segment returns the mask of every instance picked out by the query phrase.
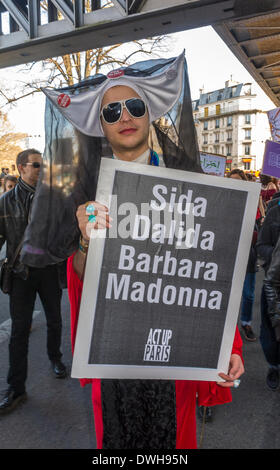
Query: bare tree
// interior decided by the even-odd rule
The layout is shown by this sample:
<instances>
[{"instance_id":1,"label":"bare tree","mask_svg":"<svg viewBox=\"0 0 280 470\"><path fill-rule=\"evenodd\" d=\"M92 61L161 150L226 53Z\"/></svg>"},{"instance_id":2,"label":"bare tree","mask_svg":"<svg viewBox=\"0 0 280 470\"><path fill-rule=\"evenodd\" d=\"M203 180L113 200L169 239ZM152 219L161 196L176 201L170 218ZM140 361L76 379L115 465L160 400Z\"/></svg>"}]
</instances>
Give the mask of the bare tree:
<instances>
[{"instance_id":1,"label":"bare tree","mask_svg":"<svg viewBox=\"0 0 280 470\"><path fill-rule=\"evenodd\" d=\"M17 154L21 151L24 143L24 139L28 136L24 133L17 133L13 131L13 128L9 121L7 114L0 111L0 167L5 166L9 167L11 170L11 165L15 163L15 159Z\"/></svg>"}]
</instances>

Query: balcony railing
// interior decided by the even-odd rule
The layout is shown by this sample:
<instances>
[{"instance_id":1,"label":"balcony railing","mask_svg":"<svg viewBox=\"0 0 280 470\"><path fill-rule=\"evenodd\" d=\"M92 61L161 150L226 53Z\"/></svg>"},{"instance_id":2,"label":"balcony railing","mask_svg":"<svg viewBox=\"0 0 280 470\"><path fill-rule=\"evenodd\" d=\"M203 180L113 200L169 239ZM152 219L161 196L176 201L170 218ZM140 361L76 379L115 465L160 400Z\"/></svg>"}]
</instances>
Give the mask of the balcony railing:
<instances>
[{"instance_id":1,"label":"balcony railing","mask_svg":"<svg viewBox=\"0 0 280 470\"><path fill-rule=\"evenodd\" d=\"M207 117L204 113L204 108L199 111L197 117L200 118L205 118L213 116L222 116L233 112L240 111L240 108L238 104L234 104L236 105L229 106L225 108L221 109L219 113L216 112L216 109L209 109L208 107L208 113Z\"/></svg>"}]
</instances>

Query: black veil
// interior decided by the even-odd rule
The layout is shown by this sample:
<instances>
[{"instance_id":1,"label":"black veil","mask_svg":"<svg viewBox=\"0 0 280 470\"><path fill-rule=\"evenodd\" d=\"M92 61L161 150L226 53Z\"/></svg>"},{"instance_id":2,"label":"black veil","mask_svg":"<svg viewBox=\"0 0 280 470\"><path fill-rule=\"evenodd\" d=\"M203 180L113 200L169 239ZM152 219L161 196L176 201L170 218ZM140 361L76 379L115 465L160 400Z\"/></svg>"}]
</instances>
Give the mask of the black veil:
<instances>
[{"instance_id":1,"label":"black veil","mask_svg":"<svg viewBox=\"0 0 280 470\"><path fill-rule=\"evenodd\" d=\"M79 205L95 198L100 162L101 157L112 157L111 149L105 138L97 137L90 137L77 130L48 99L46 99L45 116L45 137L44 164L36 190L32 207L31 218L26 230L21 256L21 261L28 266L41 267L51 264L59 263L65 260L78 248L79 232L76 216L76 210ZM166 167L196 172L201 172L200 159L192 111L192 106L186 60L184 66L184 81L181 95L177 102L169 112L151 125L150 139L152 148L163 156ZM169 59L155 59L138 62L124 69L125 76L149 76L160 73L172 63L176 58ZM105 75L99 74L71 87L62 88L58 91L69 93L67 95L82 93L101 84L106 79Z\"/></svg>"}]
</instances>

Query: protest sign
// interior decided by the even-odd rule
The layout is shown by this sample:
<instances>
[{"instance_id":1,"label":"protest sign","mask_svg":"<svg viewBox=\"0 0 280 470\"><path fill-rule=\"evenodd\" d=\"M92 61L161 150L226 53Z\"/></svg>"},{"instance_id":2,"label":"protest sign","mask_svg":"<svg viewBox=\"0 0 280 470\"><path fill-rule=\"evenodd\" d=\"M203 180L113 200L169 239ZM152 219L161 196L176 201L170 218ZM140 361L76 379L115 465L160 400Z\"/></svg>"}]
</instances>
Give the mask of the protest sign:
<instances>
[{"instance_id":1,"label":"protest sign","mask_svg":"<svg viewBox=\"0 0 280 470\"><path fill-rule=\"evenodd\" d=\"M272 140L276 142L280 142L280 108L276 108L267 112L269 122L271 131Z\"/></svg>"},{"instance_id":2,"label":"protest sign","mask_svg":"<svg viewBox=\"0 0 280 470\"><path fill-rule=\"evenodd\" d=\"M263 174L278 178L280 178L280 143L275 142L268 140L267 139L265 146L263 161L262 172Z\"/></svg>"},{"instance_id":3,"label":"protest sign","mask_svg":"<svg viewBox=\"0 0 280 470\"><path fill-rule=\"evenodd\" d=\"M200 153L200 157L201 167L204 173L211 174L219 176L223 176L225 175L226 167L226 157L218 155L201 152Z\"/></svg>"},{"instance_id":4,"label":"protest sign","mask_svg":"<svg viewBox=\"0 0 280 470\"><path fill-rule=\"evenodd\" d=\"M227 372L239 309L260 190L260 185L236 180L103 158L101 163L96 200L110 207L110 214L113 219L111 230L93 230L88 253L72 369L72 377L79 377L218 380L218 372Z\"/></svg>"}]
</instances>

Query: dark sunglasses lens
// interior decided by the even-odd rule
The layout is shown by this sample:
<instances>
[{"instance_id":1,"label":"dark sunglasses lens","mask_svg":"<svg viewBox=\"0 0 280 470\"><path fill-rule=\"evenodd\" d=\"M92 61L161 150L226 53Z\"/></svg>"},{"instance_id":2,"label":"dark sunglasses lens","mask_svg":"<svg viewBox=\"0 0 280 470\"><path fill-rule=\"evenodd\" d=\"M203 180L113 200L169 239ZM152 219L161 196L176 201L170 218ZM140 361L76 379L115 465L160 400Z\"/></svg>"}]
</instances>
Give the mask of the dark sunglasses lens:
<instances>
[{"instance_id":1,"label":"dark sunglasses lens","mask_svg":"<svg viewBox=\"0 0 280 470\"><path fill-rule=\"evenodd\" d=\"M32 168L40 168L41 164L38 162L33 162L32 166L34 167Z\"/></svg>"},{"instance_id":2,"label":"dark sunglasses lens","mask_svg":"<svg viewBox=\"0 0 280 470\"><path fill-rule=\"evenodd\" d=\"M122 107L120 102L114 102L116 103L111 103L104 108L103 107L103 112L102 110L104 120L108 123L113 123L118 121L121 115Z\"/></svg>"},{"instance_id":3,"label":"dark sunglasses lens","mask_svg":"<svg viewBox=\"0 0 280 470\"><path fill-rule=\"evenodd\" d=\"M127 100L126 101L126 106L130 114L134 117L139 118L144 116L146 111L146 109L144 101L140 99L131 99Z\"/></svg>"}]
</instances>

